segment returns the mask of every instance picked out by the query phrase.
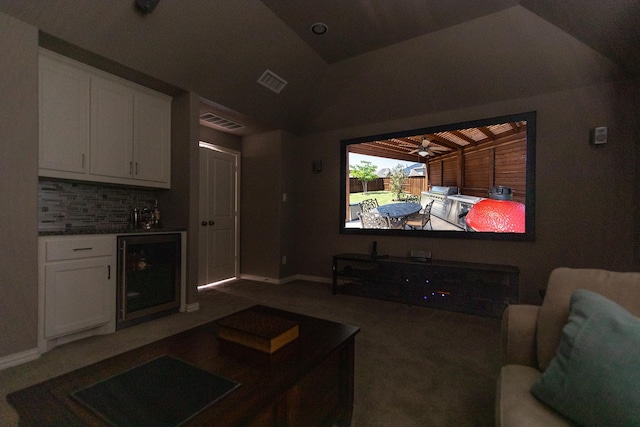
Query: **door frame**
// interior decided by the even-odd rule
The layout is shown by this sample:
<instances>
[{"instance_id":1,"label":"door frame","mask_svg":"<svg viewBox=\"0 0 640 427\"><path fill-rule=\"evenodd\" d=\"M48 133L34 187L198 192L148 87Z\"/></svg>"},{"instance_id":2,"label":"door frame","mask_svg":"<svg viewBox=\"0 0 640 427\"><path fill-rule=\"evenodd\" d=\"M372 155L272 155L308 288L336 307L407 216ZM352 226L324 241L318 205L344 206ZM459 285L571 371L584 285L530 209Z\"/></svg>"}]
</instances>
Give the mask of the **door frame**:
<instances>
[{"instance_id":1,"label":"door frame","mask_svg":"<svg viewBox=\"0 0 640 427\"><path fill-rule=\"evenodd\" d=\"M234 225L235 229L234 254L234 278L227 280L234 280L239 278L240 272L240 261L239 257L240 251L240 223L239 219L240 211L240 197L241 157L241 152L224 147L219 146L200 140L199 143L199 148L204 148L219 152L233 156L235 165L234 182L235 204L234 208L235 214L235 218ZM207 283L206 285L198 286L198 289L212 285Z\"/></svg>"}]
</instances>

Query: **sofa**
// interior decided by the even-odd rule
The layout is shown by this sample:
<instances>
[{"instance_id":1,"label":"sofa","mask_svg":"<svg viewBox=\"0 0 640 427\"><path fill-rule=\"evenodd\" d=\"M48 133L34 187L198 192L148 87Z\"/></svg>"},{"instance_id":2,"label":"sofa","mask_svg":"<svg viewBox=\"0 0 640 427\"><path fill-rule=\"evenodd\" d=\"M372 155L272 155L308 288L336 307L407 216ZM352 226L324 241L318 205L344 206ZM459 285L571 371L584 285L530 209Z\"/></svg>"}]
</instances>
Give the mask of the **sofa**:
<instances>
[{"instance_id":1,"label":"sofa","mask_svg":"<svg viewBox=\"0 0 640 427\"><path fill-rule=\"evenodd\" d=\"M640 318L640 272L617 272L595 269L575 269L562 267L553 270L549 278L542 305L510 305L502 316L502 366L497 382L496 407L496 426L555 426L640 425Z\"/></svg>"}]
</instances>

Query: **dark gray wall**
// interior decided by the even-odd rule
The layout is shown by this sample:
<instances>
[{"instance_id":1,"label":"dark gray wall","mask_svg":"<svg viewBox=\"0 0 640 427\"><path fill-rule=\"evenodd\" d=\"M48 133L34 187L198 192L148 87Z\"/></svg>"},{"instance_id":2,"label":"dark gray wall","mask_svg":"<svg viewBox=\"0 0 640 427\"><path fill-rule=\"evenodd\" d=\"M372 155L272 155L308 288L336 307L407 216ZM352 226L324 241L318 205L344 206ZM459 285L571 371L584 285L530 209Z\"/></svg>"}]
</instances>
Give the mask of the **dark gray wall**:
<instances>
[{"instance_id":1,"label":"dark gray wall","mask_svg":"<svg viewBox=\"0 0 640 427\"><path fill-rule=\"evenodd\" d=\"M0 13L0 55L2 66L2 77L0 81L0 97L3 101L0 106L0 197L2 201L0 212L0 233L2 240L0 258L0 357L34 349L37 343L37 200L38 150L38 36L37 29Z\"/></svg>"},{"instance_id":2,"label":"dark gray wall","mask_svg":"<svg viewBox=\"0 0 640 427\"><path fill-rule=\"evenodd\" d=\"M297 190L299 178L295 170L299 140L296 136L284 131L273 131L243 138L242 163L242 181L240 218L241 238L241 274L274 279L286 279L298 273L297 268L300 257L296 250L297 239L306 237L296 235L296 223L301 215L315 215L299 205ZM282 263L286 256L286 264Z\"/></svg>"},{"instance_id":3,"label":"dark gray wall","mask_svg":"<svg viewBox=\"0 0 640 427\"><path fill-rule=\"evenodd\" d=\"M296 168L298 177L297 202L308 214L297 214L298 273L329 278L331 271L331 255L343 252L368 252L372 241L377 239L379 252L406 257L411 249L431 250L434 258L452 260L516 265L520 268L521 294L523 302L540 302L538 290L544 288L550 271L557 266L586 267L626 270L638 269L638 222L637 147L639 83L601 84L447 111L312 135L301 139L300 152L290 167ZM457 122L533 110L537 110L536 242L506 242L451 239L356 236L339 235L339 146L342 139ZM589 143L590 130L597 126L609 126L609 142L603 146L594 146ZM324 171L316 176L308 166L313 159L323 159ZM348 107L334 113L346 115Z\"/></svg>"},{"instance_id":4,"label":"dark gray wall","mask_svg":"<svg viewBox=\"0 0 640 427\"><path fill-rule=\"evenodd\" d=\"M189 92L184 92L174 97L172 104L172 134L171 189L161 194L159 201L163 209L163 224L170 227L183 227L187 229L187 291L186 300L188 304L197 302L197 279L198 265L197 258L198 248L197 233L198 229L199 161L198 155L199 129L198 116L199 98L196 94Z\"/></svg>"},{"instance_id":5,"label":"dark gray wall","mask_svg":"<svg viewBox=\"0 0 640 427\"><path fill-rule=\"evenodd\" d=\"M241 184L240 235L240 270L242 274L276 279L280 277L281 249L281 212L283 204L288 203L282 201L282 185L281 172L284 166L282 162L282 138L279 130L243 138L242 147L241 167L242 171Z\"/></svg>"},{"instance_id":6,"label":"dark gray wall","mask_svg":"<svg viewBox=\"0 0 640 427\"><path fill-rule=\"evenodd\" d=\"M200 132L199 136L200 140L221 147L240 152L242 149L242 139L241 137L216 130L209 127L200 125Z\"/></svg>"}]
</instances>

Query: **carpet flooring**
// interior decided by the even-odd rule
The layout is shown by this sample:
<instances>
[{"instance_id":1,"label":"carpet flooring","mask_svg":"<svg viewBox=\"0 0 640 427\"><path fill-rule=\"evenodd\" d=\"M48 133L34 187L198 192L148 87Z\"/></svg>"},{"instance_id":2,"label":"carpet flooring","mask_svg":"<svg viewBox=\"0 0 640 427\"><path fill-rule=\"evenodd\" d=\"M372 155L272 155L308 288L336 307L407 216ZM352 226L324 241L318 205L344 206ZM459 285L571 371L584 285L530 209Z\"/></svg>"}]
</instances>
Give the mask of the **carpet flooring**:
<instances>
[{"instance_id":1,"label":"carpet flooring","mask_svg":"<svg viewBox=\"0 0 640 427\"><path fill-rule=\"evenodd\" d=\"M242 280L223 284L200 292L200 310L190 313L179 313L125 329L114 334L92 337L57 347L34 361L0 371L0 426L18 425L18 417L4 398L6 394L223 316L255 304L261 304L361 327L356 342L354 411L351 427L488 426L494 425L495 382L499 371L500 321L495 319L346 295L332 295L328 284L303 281L275 284Z\"/></svg>"}]
</instances>

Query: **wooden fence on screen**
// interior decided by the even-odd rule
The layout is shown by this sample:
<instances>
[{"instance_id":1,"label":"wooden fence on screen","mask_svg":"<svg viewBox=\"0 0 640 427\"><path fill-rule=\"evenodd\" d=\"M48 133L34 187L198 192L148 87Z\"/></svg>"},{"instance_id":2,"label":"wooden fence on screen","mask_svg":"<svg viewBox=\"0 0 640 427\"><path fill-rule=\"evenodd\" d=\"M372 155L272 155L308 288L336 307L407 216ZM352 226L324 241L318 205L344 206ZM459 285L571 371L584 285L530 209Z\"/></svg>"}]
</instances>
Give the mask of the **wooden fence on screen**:
<instances>
[{"instance_id":1,"label":"wooden fence on screen","mask_svg":"<svg viewBox=\"0 0 640 427\"><path fill-rule=\"evenodd\" d=\"M426 178L422 176L414 176L407 178L403 187L403 191L405 194L420 195L422 191L427 191ZM389 178L379 178L375 180L367 183L367 192L376 191L390 191ZM363 191L362 182L355 178L350 178L350 193L358 193Z\"/></svg>"}]
</instances>

